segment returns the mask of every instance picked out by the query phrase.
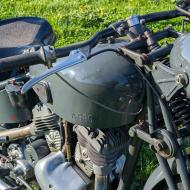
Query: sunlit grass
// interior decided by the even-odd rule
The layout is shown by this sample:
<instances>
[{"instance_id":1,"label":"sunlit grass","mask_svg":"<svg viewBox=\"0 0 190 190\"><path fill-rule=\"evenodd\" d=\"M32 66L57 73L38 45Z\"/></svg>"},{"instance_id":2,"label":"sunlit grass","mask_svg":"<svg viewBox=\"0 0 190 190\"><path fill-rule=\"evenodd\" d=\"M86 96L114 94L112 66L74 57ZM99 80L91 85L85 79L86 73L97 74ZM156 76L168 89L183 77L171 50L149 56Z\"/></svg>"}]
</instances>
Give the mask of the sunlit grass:
<instances>
[{"instance_id":1,"label":"sunlit grass","mask_svg":"<svg viewBox=\"0 0 190 190\"><path fill-rule=\"evenodd\" d=\"M174 7L173 3L169 0L95 0L97 1L91 0L52 0L0 0L0 19L8 18L18 16L36 16L46 18L50 22L54 29L57 35L57 41L56 45L59 46L64 45L78 41L86 39L100 29L106 27L111 23L120 19L124 19L130 15L135 14L143 14L163 10L169 10ZM162 23L152 25L152 28L156 29L163 26L165 26L169 23L162 22ZM175 22L171 22L171 24L176 24Z\"/></svg>"}]
</instances>

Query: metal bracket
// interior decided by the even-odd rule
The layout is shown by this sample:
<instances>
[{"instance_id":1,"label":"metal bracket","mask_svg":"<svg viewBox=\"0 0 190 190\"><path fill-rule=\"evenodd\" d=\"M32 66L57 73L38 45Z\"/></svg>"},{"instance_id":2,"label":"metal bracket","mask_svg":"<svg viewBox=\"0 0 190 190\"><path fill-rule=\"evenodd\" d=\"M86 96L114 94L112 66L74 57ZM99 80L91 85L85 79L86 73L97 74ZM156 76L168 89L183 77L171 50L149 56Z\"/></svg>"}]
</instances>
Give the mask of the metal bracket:
<instances>
[{"instance_id":1,"label":"metal bracket","mask_svg":"<svg viewBox=\"0 0 190 190\"><path fill-rule=\"evenodd\" d=\"M56 60L55 50L53 46L48 45L46 46L34 45L23 51L24 54L27 54L33 52L39 52L40 57L41 57L45 64L46 66L47 64L48 68L52 67L52 62L53 64Z\"/></svg>"},{"instance_id":2,"label":"metal bracket","mask_svg":"<svg viewBox=\"0 0 190 190\"><path fill-rule=\"evenodd\" d=\"M131 128L130 127L129 134L132 138L133 137L136 135L137 137L151 145L151 149L155 152L159 154L161 156L167 159L167 158L171 158L175 156L176 152L175 150L176 150L175 142L173 142L172 138L172 134L166 130L162 129L163 130L157 130L152 134L151 135L147 133L143 130L142 129L140 125L136 125Z\"/></svg>"},{"instance_id":3,"label":"metal bracket","mask_svg":"<svg viewBox=\"0 0 190 190\"><path fill-rule=\"evenodd\" d=\"M140 54L133 51L129 49L123 47L118 49L124 54L124 55L129 57L130 58L135 61L135 62L139 67L143 67L143 65L147 62L146 55L147 54Z\"/></svg>"},{"instance_id":4,"label":"metal bracket","mask_svg":"<svg viewBox=\"0 0 190 190\"><path fill-rule=\"evenodd\" d=\"M168 101L171 99L176 92L188 84L188 78L186 74L184 72L176 70L165 65L159 62L156 62L153 64L152 75L155 82L154 86L155 85L162 96L164 98Z\"/></svg>"},{"instance_id":5,"label":"metal bracket","mask_svg":"<svg viewBox=\"0 0 190 190\"><path fill-rule=\"evenodd\" d=\"M53 46L48 46L50 45L47 46L43 46L43 50L40 50L44 52L44 54L47 66L48 66L48 68L52 67L52 62L53 64L56 60L55 50Z\"/></svg>"}]
</instances>

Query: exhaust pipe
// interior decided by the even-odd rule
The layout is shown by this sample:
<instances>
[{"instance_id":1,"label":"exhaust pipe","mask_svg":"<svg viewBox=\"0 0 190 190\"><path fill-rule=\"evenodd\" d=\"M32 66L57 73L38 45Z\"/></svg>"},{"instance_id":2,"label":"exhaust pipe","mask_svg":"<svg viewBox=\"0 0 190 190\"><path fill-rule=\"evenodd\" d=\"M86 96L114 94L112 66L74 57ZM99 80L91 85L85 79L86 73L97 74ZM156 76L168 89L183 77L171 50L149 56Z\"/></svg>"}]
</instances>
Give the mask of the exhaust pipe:
<instances>
[{"instance_id":1,"label":"exhaust pipe","mask_svg":"<svg viewBox=\"0 0 190 190\"><path fill-rule=\"evenodd\" d=\"M20 138L24 138L30 136L32 136L31 129L32 125L31 124L24 127L11 129L9 129L1 131L0 132L0 142L4 142L16 140ZM1 187L0 189L1 190Z\"/></svg>"},{"instance_id":2,"label":"exhaust pipe","mask_svg":"<svg viewBox=\"0 0 190 190\"><path fill-rule=\"evenodd\" d=\"M59 129L58 121L59 117L57 115L53 114L49 114L49 115L34 118L32 123L23 127L18 128L8 129L0 131L0 143L6 142L9 141L13 141L21 138L25 138L31 136L37 135L42 135L47 131L57 129Z\"/></svg>"}]
</instances>

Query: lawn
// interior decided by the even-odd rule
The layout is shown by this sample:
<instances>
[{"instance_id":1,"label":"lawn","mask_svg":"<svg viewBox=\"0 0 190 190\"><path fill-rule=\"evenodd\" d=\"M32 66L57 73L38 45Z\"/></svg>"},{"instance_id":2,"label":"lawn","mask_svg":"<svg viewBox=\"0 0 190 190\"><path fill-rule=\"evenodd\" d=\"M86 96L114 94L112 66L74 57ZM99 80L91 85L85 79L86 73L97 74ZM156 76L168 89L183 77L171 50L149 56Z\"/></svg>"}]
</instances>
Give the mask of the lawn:
<instances>
[{"instance_id":1,"label":"lawn","mask_svg":"<svg viewBox=\"0 0 190 190\"><path fill-rule=\"evenodd\" d=\"M42 17L46 19L50 22L54 29L57 35L57 41L56 46L60 46L79 41L86 39L97 31L107 26L111 23L120 19L124 19L130 15L135 14L143 14L163 10L167 10L172 9L174 5L171 0L0 0L0 19L22 16L35 16ZM154 29L167 24L162 22L161 24L154 25Z\"/></svg>"},{"instance_id":2,"label":"lawn","mask_svg":"<svg viewBox=\"0 0 190 190\"><path fill-rule=\"evenodd\" d=\"M0 0L0 19L22 16L33 16L42 17L48 20L51 24L57 36L56 46L63 46L75 42L81 41L86 39L99 30L107 26L111 23L121 19L124 19L130 15L135 14L144 14L164 10L170 10L174 8L174 1L170 0ZM139 163L139 167L142 172L138 172L137 179L144 181L151 171L155 166L156 162L152 159L152 155L148 152L148 148L144 148L141 159ZM175 19L168 22L163 21L159 23L155 24L151 24L150 27L155 31L167 26L170 24L174 26L179 28L181 24L179 19Z\"/></svg>"}]
</instances>

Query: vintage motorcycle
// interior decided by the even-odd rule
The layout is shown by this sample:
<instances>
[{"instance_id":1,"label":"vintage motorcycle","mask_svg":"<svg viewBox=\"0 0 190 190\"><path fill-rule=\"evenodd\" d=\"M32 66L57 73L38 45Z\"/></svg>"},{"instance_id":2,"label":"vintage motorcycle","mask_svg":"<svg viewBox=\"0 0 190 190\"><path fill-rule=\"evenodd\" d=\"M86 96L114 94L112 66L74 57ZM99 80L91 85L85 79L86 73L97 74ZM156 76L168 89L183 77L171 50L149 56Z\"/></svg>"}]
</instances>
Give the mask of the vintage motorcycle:
<instances>
[{"instance_id":1,"label":"vintage motorcycle","mask_svg":"<svg viewBox=\"0 0 190 190\"><path fill-rule=\"evenodd\" d=\"M179 17L183 17L183 30L190 17L190 0L178 1L175 10L149 14L141 16L135 15L112 24L107 28L97 33L87 41L60 48L52 48L55 41L55 34L47 21L41 18L25 17L4 20L0 21L0 119L0 190L32 189L32 181L36 182L42 190L119 190L130 189L134 179L134 173L143 143L149 144L151 151L155 153L159 165L152 173L144 186L144 190L190 190L190 166L187 140L190 135L190 87L189 83L190 69L190 33L176 31L170 28L155 32L151 31L148 27L147 23ZM160 45L160 41L167 38L173 38L170 44Z\"/></svg>"}]
</instances>

